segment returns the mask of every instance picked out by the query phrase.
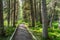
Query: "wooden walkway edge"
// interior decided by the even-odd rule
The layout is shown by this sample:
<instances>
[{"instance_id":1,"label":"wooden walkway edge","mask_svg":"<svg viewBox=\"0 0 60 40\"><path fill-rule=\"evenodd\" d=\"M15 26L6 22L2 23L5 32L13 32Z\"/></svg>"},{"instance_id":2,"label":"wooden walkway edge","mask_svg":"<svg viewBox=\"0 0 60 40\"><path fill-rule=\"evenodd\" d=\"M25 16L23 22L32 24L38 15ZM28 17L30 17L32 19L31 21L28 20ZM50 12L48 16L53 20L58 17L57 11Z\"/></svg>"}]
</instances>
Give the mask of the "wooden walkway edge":
<instances>
[{"instance_id":1,"label":"wooden walkway edge","mask_svg":"<svg viewBox=\"0 0 60 40\"><path fill-rule=\"evenodd\" d=\"M33 40L33 37L32 36L27 29L24 24L20 24L18 28L17 28L12 40ZM11 39L10 38L10 40L11 40Z\"/></svg>"}]
</instances>

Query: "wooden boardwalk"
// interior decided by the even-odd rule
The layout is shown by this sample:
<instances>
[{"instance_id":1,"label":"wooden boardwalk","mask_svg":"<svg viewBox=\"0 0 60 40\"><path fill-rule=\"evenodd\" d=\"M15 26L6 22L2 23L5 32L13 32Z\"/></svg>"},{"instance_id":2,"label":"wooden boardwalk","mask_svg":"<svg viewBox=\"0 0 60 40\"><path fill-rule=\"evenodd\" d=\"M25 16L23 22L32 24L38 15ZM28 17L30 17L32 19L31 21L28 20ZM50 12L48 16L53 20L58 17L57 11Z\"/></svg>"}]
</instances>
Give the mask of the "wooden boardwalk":
<instances>
[{"instance_id":1,"label":"wooden boardwalk","mask_svg":"<svg viewBox=\"0 0 60 40\"><path fill-rule=\"evenodd\" d=\"M15 38L12 40L32 40L32 36L28 31L24 24L20 24L22 25L18 25L20 26L18 27L16 32L13 38Z\"/></svg>"}]
</instances>

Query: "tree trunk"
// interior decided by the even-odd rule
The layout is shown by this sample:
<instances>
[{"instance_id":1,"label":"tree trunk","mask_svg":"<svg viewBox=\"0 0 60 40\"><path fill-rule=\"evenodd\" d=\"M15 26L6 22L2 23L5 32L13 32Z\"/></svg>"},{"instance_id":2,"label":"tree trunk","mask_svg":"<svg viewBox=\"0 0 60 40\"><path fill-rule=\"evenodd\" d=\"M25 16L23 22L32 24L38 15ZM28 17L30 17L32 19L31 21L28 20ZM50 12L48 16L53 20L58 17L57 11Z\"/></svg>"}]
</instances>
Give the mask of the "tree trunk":
<instances>
[{"instance_id":1,"label":"tree trunk","mask_svg":"<svg viewBox=\"0 0 60 40\"><path fill-rule=\"evenodd\" d=\"M13 27L16 27L15 23L15 19L16 9L16 0L14 0L14 12L13 16L14 14L13 23Z\"/></svg>"},{"instance_id":2,"label":"tree trunk","mask_svg":"<svg viewBox=\"0 0 60 40\"><path fill-rule=\"evenodd\" d=\"M30 0L31 8L31 13L32 23L32 27L35 27L35 16L33 6L33 0Z\"/></svg>"},{"instance_id":3,"label":"tree trunk","mask_svg":"<svg viewBox=\"0 0 60 40\"><path fill-rule=\"evenodd\" d=\"M0 0L0 35L3 35L4 33L4 29L3 18L3 2L4 1Z\"/></svg>"},{"instance_id":4,"label":"tree trunk","mask_svg":"<svg viewBox=\"0 0 60 40\"><path fill-rule=\"evenodd\" d=\"M36 23L38 20L36 8L36 0L34 0L34 11Z\"/></svg>"},{"instance_id":5,"label":"tree trunk","mask_svg":"<svg viewBox=\"0 0 60 40\"><path fill-rule=\"evenodd\" d=\"M58 14L59 20L58 30L59 28L60 30L60 13Z\"/></svg>"},{"instance_id":6,"label":"tree trunk","mask_svg":"<svg viewBox=\"0 0 60 40\"><path fill-rule=\"evenodd\" d=\"M9 0L8 9L8 26L9 28L10 20L10 0Z\"/></svg>"},{"instance_id":7,"label":"tree trunk","mask_svg":"<svg viewBox=\"0 0 60 40\"><path fill-rule=\"evenodd\" d=\"M41 3L41 7L42 11L41 9L42 20L43 32L43 38L47 39L48 37L48 31L47 20L48 19L47 16L47 11L46 4L46 0L42 0Z\"/></svg>"},{"instance_id":8,"label":"tree trunk","mask_svg":"<svg viewBox=\"0 0 60 40\"><path fill-rule=\"evenodd\" d=\"M39 12L40 18L40 22L42 25L42 21L41 12L41 0L39 2Z\"/></svg>"}]
</instances>

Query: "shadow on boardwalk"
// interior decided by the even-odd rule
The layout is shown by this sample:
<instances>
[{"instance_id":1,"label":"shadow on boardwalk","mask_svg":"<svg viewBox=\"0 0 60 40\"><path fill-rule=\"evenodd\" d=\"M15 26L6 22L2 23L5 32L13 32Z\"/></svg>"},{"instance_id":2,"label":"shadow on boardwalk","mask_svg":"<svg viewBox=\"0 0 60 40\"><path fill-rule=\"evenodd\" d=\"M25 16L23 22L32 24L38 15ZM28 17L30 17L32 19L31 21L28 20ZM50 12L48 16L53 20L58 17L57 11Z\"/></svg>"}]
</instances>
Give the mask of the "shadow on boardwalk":
<instances>
[{"instance_id":1,"label":"shadow on boardwalk","mask_svg":"<svg viewBox=\"0 0 60 40\"><path fill-rule=\"evenodd\" d=\"M12 40L32 40L32 36L31 35L28 31L24 24L20 24L22 25L18 25L20 26L18 27L16 32L14 36L14 39Z\"/></svg>"}]
</instances>

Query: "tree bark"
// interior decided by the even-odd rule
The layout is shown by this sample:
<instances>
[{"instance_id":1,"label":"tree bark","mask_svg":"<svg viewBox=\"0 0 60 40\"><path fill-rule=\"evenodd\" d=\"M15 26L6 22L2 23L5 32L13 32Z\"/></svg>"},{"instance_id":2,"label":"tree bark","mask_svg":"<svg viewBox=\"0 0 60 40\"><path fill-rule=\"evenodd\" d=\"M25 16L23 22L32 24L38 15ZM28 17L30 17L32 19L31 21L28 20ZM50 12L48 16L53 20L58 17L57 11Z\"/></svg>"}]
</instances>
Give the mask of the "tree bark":
<instances>
[{"instance_id":1,"label":"tree bark","mask_svg":"<svg viewBox=\"0 0 60 40\"><path fill-rule=\"evenodd\" d=\"M4 29L3 18L3 2L4 1L0 0L0 35L3 35L4 33Z\"/></svg>"},{"instance_id":2,"label":"tree bark","mask_svg":"<svg viewBox=\"0 0 60 40\"><path fill-rule=\"evenodd\" d=\"M46 0L41 0L41 10L42 20L43 32L43 38L47 39L48 37L48 31L47 20L48 19L47 16L47 11L46 4Z\"/></svg>"},{"instance_id":3,"label":"tree bark","mask_svg":"<svg viewBox=\"0 0 60 40\"><path fill-rule=\"evenodd\" d=\"M35 27L35 16L33 6L33 0L30 0L31 8L31 13L32 23L32 27Z\"/></svg>"},{"instance_id":4,"label":"tree bark","mask_svg":"<svg viewBox=\"0 0 60 40\"><path fill-rule=\"evenodd\" d=\"M15 19L16 9L16 0L14 0L14 14L13 23L13 27L16 27L15 23Z\"/></svg>"},{"instance_id":5,"label":"tree bark","mask_svg":"<svg viewBox=\"0 0 60 40\"><path fill-rule=\"evenodd\" d=\"M10 20L10 0L9 0L8 9L8 26L9 28Z\"/></svg>"}]
</instances>

